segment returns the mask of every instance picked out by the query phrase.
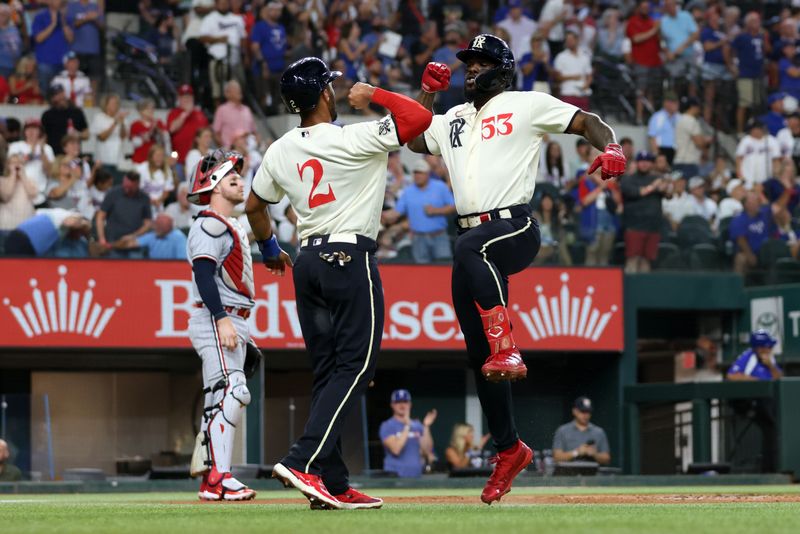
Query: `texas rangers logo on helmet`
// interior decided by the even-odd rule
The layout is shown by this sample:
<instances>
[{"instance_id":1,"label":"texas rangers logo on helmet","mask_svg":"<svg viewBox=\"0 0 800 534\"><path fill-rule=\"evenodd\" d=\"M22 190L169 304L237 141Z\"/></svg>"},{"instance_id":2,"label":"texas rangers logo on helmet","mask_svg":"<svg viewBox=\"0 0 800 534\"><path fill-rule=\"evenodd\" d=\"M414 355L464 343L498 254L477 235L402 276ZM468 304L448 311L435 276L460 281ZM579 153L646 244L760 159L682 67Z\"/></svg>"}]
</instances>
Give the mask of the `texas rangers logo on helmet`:
<instances>
[{"instance_id":1,"label":"texas rangers logo on helmet","mask_svg":"<svg viewBox=\"0 0 800 534\"><path fill-rule=\"evenodd\" d=\"M480 35L476 37L475 37L472 44L471 48L483 48L486 39L484 35Z\"/></svg>"}]
</instances>

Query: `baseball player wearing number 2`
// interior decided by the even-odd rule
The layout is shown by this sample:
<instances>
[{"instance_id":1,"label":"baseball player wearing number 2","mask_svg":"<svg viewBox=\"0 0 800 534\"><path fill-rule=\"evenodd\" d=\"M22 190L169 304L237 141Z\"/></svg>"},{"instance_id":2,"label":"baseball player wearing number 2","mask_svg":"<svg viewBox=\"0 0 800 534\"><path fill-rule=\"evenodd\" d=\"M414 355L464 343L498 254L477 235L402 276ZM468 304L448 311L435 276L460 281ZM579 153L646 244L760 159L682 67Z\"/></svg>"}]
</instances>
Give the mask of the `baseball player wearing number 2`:
<instances>
[{"instance_id":1,"label":"baseball player wearing number 2","mask_svg":"<svg viewBox=\"0 0 800 534\"><path fill-rule=\"evenodd\" d=\"M604 180L621 175L625 168L625 159L612 129L598 117L546 94L537 92L506 92L514 75L514 58L507 44L494 35L477 35L457 56L465 65L465 103L434 117L430 128L422 135L409 142L408 147L415 152L441 155L450 173L458 216L459 234L455 244L452 278L452 297L471 365L476 373L479 398L498 452L495 469L480 496L489 505L510 491L512 481L532 460L532 451L518 436L513 417L510 381L527 377L527 369L513 340L508 309L508 277L528 267L541 246L538 224L533 218L528 204L533 194L542 138L547 133L569 133L581 135L603 152L588 170L590 174L600 168ZM419 101L431 110L435 94L449 87L450 71L446 65L430 63L424 73Z\"/></svg>"},{"instance_id":2,"label":"baseball player wearing number 2","mask_svg":"<svg viewBox=\"0 0 800 534\"><path fill-rule=\"evenodd\" d=\"M358 82L350 91L349 102L359 110L374 102L389 109L391 114L379 120L340 127L331 123L336 119L335 96L330 82L342 73L329 71L323 60L307 57L289 66L281 78L281 95L290 112L301 114L301 123L270 146L255 177L246 210L267 269L281 275L289 263L272 232L266 205L287 196L297 215L301 247L292 270L297 304L297 313L314 374L311 411L303 434L274 468L273 477L299 490L311 501L312 508L356 509L381 507L382 501L350 488L348 471L342 456L340 433L345 417L372 380L383 331L384 307L382 286L374 253L386 183L387 154L427 129L433 115L415 100Z\"/></svg>"}]
</instances>

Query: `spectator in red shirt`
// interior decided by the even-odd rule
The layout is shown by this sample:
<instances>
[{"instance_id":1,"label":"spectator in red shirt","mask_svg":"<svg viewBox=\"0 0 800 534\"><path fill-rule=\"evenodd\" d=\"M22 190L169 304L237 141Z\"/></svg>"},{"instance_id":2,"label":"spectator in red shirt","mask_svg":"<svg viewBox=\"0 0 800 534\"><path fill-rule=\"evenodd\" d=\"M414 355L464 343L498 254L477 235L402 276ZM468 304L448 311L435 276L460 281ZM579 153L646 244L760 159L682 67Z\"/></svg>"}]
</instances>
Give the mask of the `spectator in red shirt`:
<instances>
[{"instance_id":1,"label":"spectator in red shirt","mask_svg":"<svg viewBox=\"0 0 800 534\"><path fill-rule=\"evenodd\" d=\"M0 103L6 103L8 99L9 95L9 87L7 82L5 78L0 74Z\"/></svg>"},{"instance_id":2,"label":"spectator in red shirt","mask_svg":"<svg viewBox=\"0 0 800 534\"><path fill-rule=\"evenodd\" d=\"M167 134L167 129L163 122L155 118L154 114L155 110L155 104L152 99L146 98L139 101L137 105L137 110L141 117L132 123L130 131L130 137L134 150L131 160L137 164L141 163L147 160L148 155L150 148L153 144L158 144L164 147L169 151L169 137Z\"/></svg>"},{"instance_id":3,"label":"spectator in red shirt","mask_svg":"<svg viewBox=\"0 0 800 534\"><path fill-rule=\"evenodd\" d=\"M178 153L178 171L180 176L185 176L184 167L186 156L191 149L197 131L208 126L209 122L203 112L195 105L193 88L189 85L185 84L179 87L178 106L170 111L167 122L173 150Z\"/></svg>"},{"instance_id":4,"label":"spectator in red shirt","mask_svg":"<svg viewBox=\"0 0 800 534\"><path fill-rule=\"evenodd\" d=\"M23 104L43 104L44 100L41 94L38 80L36 72L36 60L31 56L24 56L18 61L15 72L9 78L10 103Z\"/></svg>"},{"instance_id":5,"label":"spectator in red shirt","mask_svg":"<svg viewBox=\"0 0 800 534\"><path fill-rule=\"evenodd\" d=\"M626 36L631 40L631 58L638 91L651 102L660 102L660 88L662 80L662 69L660 37L660 23L650 16L650 2L646 0L641 0L627 23ZM641 98L637 98L636 107L637 122L642 123L644 119L643 114L644 105Z\"/></svg>"}]
</instances>

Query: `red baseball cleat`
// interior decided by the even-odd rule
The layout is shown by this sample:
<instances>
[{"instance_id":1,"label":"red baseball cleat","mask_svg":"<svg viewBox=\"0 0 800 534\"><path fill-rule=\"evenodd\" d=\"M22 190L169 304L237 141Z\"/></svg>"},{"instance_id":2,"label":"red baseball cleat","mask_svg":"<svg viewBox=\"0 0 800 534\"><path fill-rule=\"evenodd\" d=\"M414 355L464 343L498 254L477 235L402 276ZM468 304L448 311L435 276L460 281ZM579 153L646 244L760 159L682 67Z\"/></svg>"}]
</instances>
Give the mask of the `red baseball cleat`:
<instances>
[{"instance_id":1,"label":"red baseball cleat","mask_svg":"<svg viewBox=\"0 0 800 534\"><path fill-rule=\"evenodd\" d=\"M214 466L211 471L203 475L203 478L198 496L201 500L214 501L226 500L227 501L241 501L255 499L256 492L234 478L230 472L226 473L219 473Z\"/></svg>"},{"instance_id":2,"label":"red baseball cleat","mask_svg":"<svg viewBox=\"0 0 800 534\"><path fill-rule=\"evenodd\" d=\"M484 310L476 303L483 325L485 333L490 349L490 354L480 371L487 380L494 382L506 380L512 381L526 378L527 370L520 353L513 340L507 309L501 305L496 306L488 310Z\"/></svg>"},{"instance_id":3,"label":"red baseball cleat","mask_svg":"<svg viewBox=\"0 0 800 534\"><path fill-rule=\"evenodd\" d=\"M340 509L378 509L382 507L383 503L382 499L369 496L350 487L345 493L333 496L340 502ZM330 509L329 507L321 506L319 502L311 502L311 510L326 509Z\"/></svg>"},{"instance_id":4,"label":"red baseball cleat","mask_svg":"<svg viewBox=\"0 0 800 534\"><path fill-rule=\"evenodd\" d=\"M510 492L512 483L516 476L531 463L533 456L532 451L523 441L520 440L510 449L500 452L495 456L490 459L490 463L496 464L494 470L481 494L481 500L485 503L490 505L493 501L498 501L506 494Z\"/></svg>"},{"instance_id":5,"label":"red baseball cleat","mask_svg":"<svg viewBox=\"0 0 800 534\"><path fill-rule=\"evenodd\" d=\"M200 488L198 492L198 498L201 500L213 501L217 501L221 500L221 485L218 484L216 488L212 488L208 483L209 471L203 474L201 483Z\"/></svg>"},{"instance_id":6,"label":"red baseball cleat","mask_svg":"<svg viewBox=\"0 0 800 534\"><path fill-rule=\"evenodd\" d=\"M281 481L285 487L293 487L297 489L306 496L313 506L318 503L319 508L326 509L343 509L342 504L333 496L329 492L319 476L301 472L278 463L274 466L273 470L272 477Z\"/></svg>"}]
</instances>

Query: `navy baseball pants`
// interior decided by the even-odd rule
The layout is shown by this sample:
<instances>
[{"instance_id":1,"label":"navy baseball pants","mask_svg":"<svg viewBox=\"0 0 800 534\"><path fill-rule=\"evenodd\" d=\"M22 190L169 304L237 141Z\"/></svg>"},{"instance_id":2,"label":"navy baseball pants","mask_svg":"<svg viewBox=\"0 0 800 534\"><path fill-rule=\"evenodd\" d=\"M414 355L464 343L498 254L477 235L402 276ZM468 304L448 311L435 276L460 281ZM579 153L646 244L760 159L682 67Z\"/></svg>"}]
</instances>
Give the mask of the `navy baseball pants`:
<instances>
[{"instance_id":1,"label":"navy baseball pants","mask_svg":"<svg viewBox=\"0 0 800 534\"><path fill-rule=\"evenodd\" d=\"M512 218L491 220L471 229L461 230L455 243L452 277L452 295L455 311L464 336L470 364L475 374L478 396L496 447L500 451L513 447L518 439L513 413L511 387L508 381L492 383L487 381L480 371L490 351L476 303L486 311L498 305L508 306L508 277L524 269L530 265L538 252L541 240L537 221L531 216L528 206L517 206L515 211L521 214Z\"/></svg>"},{"instance_id":2,"label":"navy baseball pants","mask_svg":"<svg viewBox=\"0 0 800 534\"><path fill-rule=\"evenodd\" d=\"M375 256L376 242L359 235L356 243L328 242L328 235L308 238L308 245L301 248L293 268L298 317L314 374L311 411L303 433L280 463L296 470L321 476L326 487L334 496L343 493L349 488L349 473L342 456L340 433L346 416L367 388L374 375L384 324L384 296Z\"/></svg>"}]
</instances>

